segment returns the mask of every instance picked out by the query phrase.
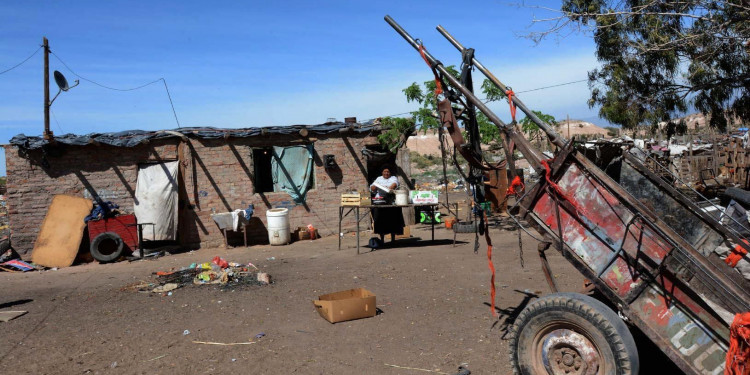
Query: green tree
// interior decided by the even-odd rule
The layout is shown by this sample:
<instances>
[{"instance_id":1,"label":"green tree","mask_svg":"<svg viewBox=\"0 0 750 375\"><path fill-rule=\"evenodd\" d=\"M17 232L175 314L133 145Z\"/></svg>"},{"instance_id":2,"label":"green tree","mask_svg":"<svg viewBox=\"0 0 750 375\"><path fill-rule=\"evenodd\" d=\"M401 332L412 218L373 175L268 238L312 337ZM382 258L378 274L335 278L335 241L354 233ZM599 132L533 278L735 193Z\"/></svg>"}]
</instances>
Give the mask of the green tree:
<instances>
[{"instance_id":1,"label":"green tree","mask_svg":"<svg viewBox=\"0 0 750 375\"><path fill-rule=\"evenodd\" d=\"M568 27L592 33L596 46L596 56L602 64L601 68L589 72L589 83L592 90L589 105L600 106L600 116L631 130L640 125L653 125L661 121L666 121L685 111L691 106L710 117L710 126L723 131L727 126L727 115L734 115L745 121L750 120L750 6L746 0L662 0L563 0L559 17L551 17L541 22L553 22L546 31L531 35L538 40Z\"/></svg>"},{"instance_id":2,"label":"green tree","mask_svg":"<svg viewBox=\"0 0 750 375\"><path fill-rule=\"evenodd\" d=\"M395 154L399 148L403 146L408 138L415 131L415 125L414 118L386 117L381 119L382 132L377 137L380 144L386 149Z\"/></svg>"},{"instance_id":3,"label":"green tree","mask_svg":"<svg viewBox=\"0 0 750 375\"><path fill-rule=\"evenodd\" d=\"M523 132L527 134L528 138L533 141L534 140L541 142L544 136L544 134L537 124L535 123L527 116L522 119L519 123ZM545 114L539 111L532 111L540 120L549 124L557 124L556 119L551 115Z\"/></svg>"},{"instance_id":4,"label":"green tree","mask_svg":"<svg viewBox=\"0 0 750 375\"><path fill-rule=\"evenodd\" d=\"M426 131L430 129L436 129L441 126L437 112L437 104L433 94L436 88L435 80L425 81L422 87L415 82L403 90L408 102L415 102L420 106L416 111L412 112L418 130ZM490 144L500 140L500 133L496 126L482 113L477 110L477 120L479 127L481 144ZM486 98L487 102L496 101L506 97L504 93L486 78L480 88ZM455 77L459 78L460 73L455 68L455 66L449 66L445 68Z\"/></svg>"},{"instance_id":5,"label":"green tree","mask_svg":"<svg viewBox=\"0 0 750 375\"><path fill-rule=\"evenodd\" d=\"M607 132L607 136L612 137L616 137L619 135L620 129L616 127L608 126L604 128Z\"/></svg>"}]
</instances>

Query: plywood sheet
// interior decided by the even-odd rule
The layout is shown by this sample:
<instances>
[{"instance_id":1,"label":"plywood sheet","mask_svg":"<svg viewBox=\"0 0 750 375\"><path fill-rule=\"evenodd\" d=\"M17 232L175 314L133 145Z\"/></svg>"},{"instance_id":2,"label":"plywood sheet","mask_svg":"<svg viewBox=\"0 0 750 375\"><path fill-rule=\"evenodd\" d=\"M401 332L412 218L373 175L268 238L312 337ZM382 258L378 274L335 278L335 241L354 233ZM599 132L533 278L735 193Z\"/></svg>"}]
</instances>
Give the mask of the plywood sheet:
<instances>
[{"instance_id":1,"label":"plywood sheet","mask_svg":"<svg viewBox=\"0 0 750 375\"><path fill-rule=\"evenodd\" d=\"M85 227L84 219L91 211L93 204L92 200L66 195L55 195L43 222L32 252L32 262L39 265L49 267L68 267L72 264L78 252Z\"/></svg>"}]
</instances>

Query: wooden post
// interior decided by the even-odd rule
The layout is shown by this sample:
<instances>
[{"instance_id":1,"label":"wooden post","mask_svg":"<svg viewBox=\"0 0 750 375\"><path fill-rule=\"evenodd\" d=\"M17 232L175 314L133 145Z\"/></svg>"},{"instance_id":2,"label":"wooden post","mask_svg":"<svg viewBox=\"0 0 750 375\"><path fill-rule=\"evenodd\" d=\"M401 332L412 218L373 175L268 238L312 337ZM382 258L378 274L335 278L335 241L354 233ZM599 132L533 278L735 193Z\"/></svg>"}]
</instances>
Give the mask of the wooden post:
<instances>
[{"instance_id":1,"label":"wooden post","mask_svg":"<svg viewBox=\"0 0 750 375\"><path fill-rule=\"evenodd\" d=\"M43 36L44 60L44 129L43 137L45 140L49 140L53 137L53 133L50 130L50 105L49 82L49 50L48 39Z\"/></svg>"}]
</instances>

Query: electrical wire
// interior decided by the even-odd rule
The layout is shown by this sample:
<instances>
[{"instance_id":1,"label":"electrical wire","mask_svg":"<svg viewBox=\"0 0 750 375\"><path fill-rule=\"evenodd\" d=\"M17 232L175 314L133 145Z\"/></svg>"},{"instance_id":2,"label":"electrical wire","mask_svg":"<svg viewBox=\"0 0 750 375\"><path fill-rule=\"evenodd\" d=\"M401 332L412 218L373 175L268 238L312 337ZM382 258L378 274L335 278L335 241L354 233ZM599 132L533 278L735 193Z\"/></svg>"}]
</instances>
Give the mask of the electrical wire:
<instances>
[{"instance_id":1,"label":"electrical wire","mask_svg":"<svg viewBox=\"0 0 750 375\"><path fill-rule=\"evenodd\" d=\"M56 115L50 106L50 111L54 120L58 127L58 129L62 132L60 133L64 133L63 129L61 127L57 118L56 119Z\"/></svg>"},{"instance_id":2,"label":"electrical wire","mask_svg":"<svg viewBox=\"0 0 750 375\"><path fill-rule=\"evenodd\" d=\"M563 86L577 83L586 82L589 80L587 79L582 79L584 80L580 80L563 83L554 85L546 86L533 89L516 92L516 94L522 93L526 93L536 91Z\"/></svg>"},{"instance_id":3,"label":"electrical wire","mask_svg":"<svg viewBox=\"0 0 750 375\"><path fill-rule=\"evenodd\" d=\"M577 83L586 82L589 80L587 79L581 79L583 80L578 80L547 86L526 90L515 92L515 94L525 93L542 90L552 88L573 84ZM384 116L380 117L392 117L404 115L413 113L414 111L407 112ZM490 102L487 97L480 100L485 104ZM371 119L367 121L374 120L375 119Z\"/></svg>"},{"instance_id":4,"label":"electrical wire","mask_svg":"<svg viewBox=\"0 0 750 375\"><path fill-rule=\"evenodd\" d=\"M128 91L132 91L140 89L163 80L163 78L158 79L142 85L136 87L124 89L116 88L104 85L89 79L80 75L73 70L57 55L54 52L50 51L50 55L51 54L59 61L73 74L79 78L83 80L103 88L111 90L124 92Z\"/></svg>"},{"instance_id":5,"label":"electrical wire","mask_svg":"<svg viewBox=\"0 0 750 375\"><path fill-rule=\"evenodd\" d=\"M39 46L31 55L19 63L10 68L7 69L1 72L0 71L0 75L1 75L10 71L20 66L25 63L38 53L38 52L42 47L43 46Z\"/></svg>"},{"instance_id":6,"label":"electrical wire","mask_svg":"<svg viewBox=\"0 0 750 375\"><path fill-rule=\"evenodd\" d=\"M163 78L159 78L161 79L163 83L168 96L173 113L178 127L179 128L181 127L174 107L170 92L167 85L166 80Z\"/></svg>"},{"instance_id":7,"label":"electrical wire","mask_svg":"<svg viewBox=\"0 0 750 375\"><path fill-rule=\"evenodd\" d=\"M161 81L165 88L176 123L178 128L181 128L171 96L171 94L168 88L166 81L163 77L136 87L124 89L107 86L94 81L80 75L73 70L57 55L51 51L49 52L73 74L77 77L83 80L103 88L115 91L124 92L137 90L148 86Z\"/></svg>"}]
</instances>

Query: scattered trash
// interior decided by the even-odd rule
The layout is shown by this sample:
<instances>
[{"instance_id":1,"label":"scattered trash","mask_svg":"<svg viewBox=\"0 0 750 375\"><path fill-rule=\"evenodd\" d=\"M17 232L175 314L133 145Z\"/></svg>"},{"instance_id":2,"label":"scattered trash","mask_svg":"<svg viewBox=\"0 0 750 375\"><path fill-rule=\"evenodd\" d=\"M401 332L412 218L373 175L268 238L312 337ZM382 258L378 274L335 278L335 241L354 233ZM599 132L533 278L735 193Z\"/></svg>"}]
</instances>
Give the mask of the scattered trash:
<instances>
[{"instance_id":1,"label":"scattered trash","mask_svg":"<svg viewBox=\"0 0 750 375\"><path fill-rule=\"evenodd\" d=\"M2 263L15 259L20 259L20 257L12 248L8 248L1 256L0 254L0 263Z\"/></svg>"},{"instance_id":2,"label":"scattered trash","mask_svg":"<svg viewBox=\"0 0 750 375\"><path fill-rule=\"evenodd\" d=\"M183 335L186 336L184 335L189 335L190 333L190 331L186 329L186 330L183 331Z\"/></svg>"},{"instance_id":3,"label":"scattered trash","mask_svg":"<svg viewBox=\"0 0 750 375\"><path fill-rule=\"evenodd\" d=\"M226 346L243 345L247 345L254 344L257 342L247 342L229 343L211 342L197 341L193 341L193 343L198 344L215 345Z\"/></svg>"},{"instance_id":4,"label":"scattered trash","mask_svg":"<svg viewBox=\"0 0 750 375\"><path fill-rule=\"evenodd\" d=\"M255 338L258 339L259 339L265 336L266 334L262 332L260 333L255 335Z\"/></svg>"},{"instance_id":5,"label":"scattered trash","mask_svg":"<svg viewBox=\"0 0 750 375\"><path fill-rule=\"evenodd\" d=\"M229 267L229 265L227 261L222 258L218 256L217 256L213 258L212 263L217 265L218 266L222 268L220 269L225 269Z\"/></svg>"},{"instance_id":6,"label":"scattered trash","mask_svg":"<svg viewBox=\"0 0 750 375\"><path fill-rule=\"evenodd\" d=\"M14 319L26 314L28 312L26 311L4 311L0 312L0 322L7 322Z\"/></svg>"},{"instance_id":7,"label":"scattered trash","mask_svg":"<svg viewBox=\"0 0 750 375\"><path fill-rule=\"evenodd\" d=\"M160 285L158 286L153 289L152 292L157 293L164 293L178 288L180 284L174 283L166 283L168 284Z\"/></svg>"},{"instance_id":8,"label":"scattered trash","mask_svg":"<svg viewBox=\"0 0 750 375\"><path fill-rule=\"evenodd\" d=\"M113 369L117 367L118 363L116 361L114 362L110 365L110 368L114 368Z\"/></svg>"},{"instance_id":9,"label":"scattered trash","mask_svg":"<svg viewBox=\"0 0 750 375\"><path fill-rule=\"evenodd\" d=\"M160 356L147 360L148 361L152 361L163 358L167 356L167 354L165 354Z\"/></svg>"},{"instance_id":10,"label":"scattered trash","mask_svg":"<svg viewBox=\"0 0 750 375\"><path fill-rule=\"evenodd\" d=\"M5 270L7 266L15 270L18 270L22 272L26 272L30 271L35 270L35 267L31 264L28 263L21 260L14 259L0 264L1 267L2 265Z\"/></svg>"},{"instance_id":11,"label":"scattered trash","mask_svg":"<svg viewBox=\"0 0 750 375\"><path fill-rule=\"evenodd\" d=\"M232 362L236 362L236 358L232 358L231 361Z\"/></svg>"},{"instance_id":12,"label":"scattered trash","mask_svg":"<svg viewBox=\"0 0 750 375\"><path fill-rule=\"evenodd\" d=\"M272 261L277 259L274 257L270 257L266 259L269 261Z\"/></svg>"},{"instance_id":13,"label":"scattered trash","mask_svg":"<svg viewBox=\"0 0 750 375\"><path fill-rule=\"evenodd\" d=\"M210 262L200 263L193 263L184 268L153 272L156 277L156 282L142 281L121 287L120 291L130 291L164 293L171 296L173 290L189 285L218 284L224 289L234 287L255 285L259 286L271 284L272 280L269 274L262 272L252 263L245 265L235 262L228 262L224 259L217 256Z\"/></svg>"}]
</instances>

